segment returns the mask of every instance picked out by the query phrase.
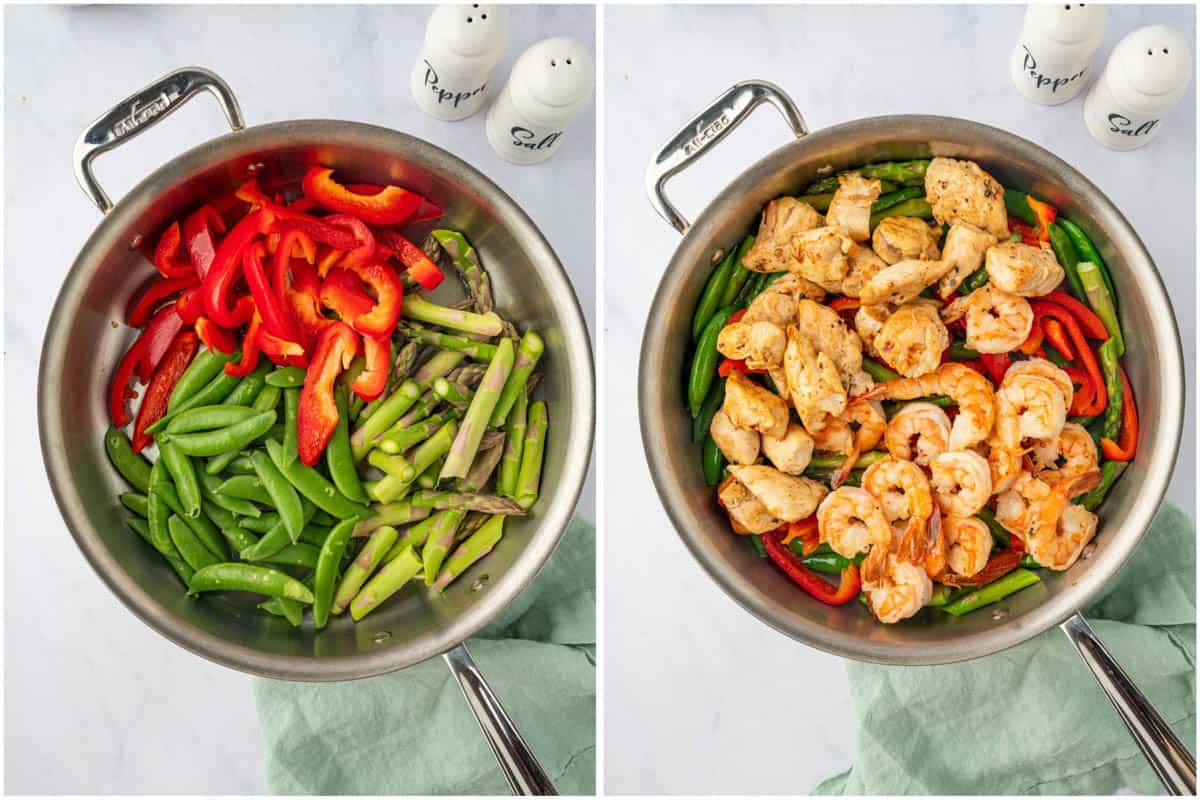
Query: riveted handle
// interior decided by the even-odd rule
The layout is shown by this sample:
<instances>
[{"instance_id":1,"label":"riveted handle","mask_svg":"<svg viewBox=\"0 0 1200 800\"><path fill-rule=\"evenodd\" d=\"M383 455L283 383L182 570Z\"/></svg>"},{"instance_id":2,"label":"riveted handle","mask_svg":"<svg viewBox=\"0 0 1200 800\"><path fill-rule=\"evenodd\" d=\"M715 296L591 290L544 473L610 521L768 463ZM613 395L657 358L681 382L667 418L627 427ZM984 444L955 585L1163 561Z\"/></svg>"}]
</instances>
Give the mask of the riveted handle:
<instances>
[{"instance_id":1,"label":"riveted handle","mask_svg":"<svg viewBox=\"0 0 1200 800\"><path fill-rule=\"evenodd\" d=\"M1168 792L1174 795L1196 795L1196 764L1193 756L1159 713L1124 671L1098 638L1094 631L1081 615L1076 614L1063 622L1061 626L1123 721L1152 768Z\"/></svg>"},{"instance_id":2,"label":"riveted handle","mask_svg":"<svg viewBox=\"0 0 1200 800\"><path fill-rule=\"evenodd\" d=\"M646 184L651 202L658 214L682 234L688 230L690 223L674 206L666 196L665 185L668 179L689 166L722 140L764 102L773 105L784 118L796 139L808 134L808 129L798 109L788 95L775 85L764 81L744 81L736 84L713 101L686 125L663 147L647 169Z\"/></svg>"},{"instance_id":3,"label":"riveted handle","mask_svg":"<svg viewBox=\"0 0 1200 800\"><path fill-rule=\"evenodd\" d=\"M74 151L74 169L78 184L104 214L114 205L93 175L91 164L96 156L121 145L156 124L201 91L208 91L217 98L232 130L241 130L245 125L239 105L228 84L209 70L197 67L186 67L170 73L118 103L89 126L77 140Z\"/></svg>"}]
</instances>

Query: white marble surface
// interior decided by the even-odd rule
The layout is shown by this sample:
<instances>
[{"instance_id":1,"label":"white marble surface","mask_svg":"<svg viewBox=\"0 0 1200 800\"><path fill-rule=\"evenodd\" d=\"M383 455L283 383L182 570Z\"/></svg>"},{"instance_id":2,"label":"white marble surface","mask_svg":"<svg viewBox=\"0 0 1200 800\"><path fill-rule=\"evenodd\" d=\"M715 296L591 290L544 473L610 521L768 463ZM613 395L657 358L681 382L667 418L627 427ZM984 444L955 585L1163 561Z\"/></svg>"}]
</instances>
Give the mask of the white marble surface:
<instances>
[{"instance_id":1,"label":"white marble surface","mask_svg":"<svg viewBox=\"0 0 1200 800\"><path fill-rule=\"evenodd\" d=\"M1103 149L1090 138L1081 119L1082 99L1053 109L1028 105L1008 82L1008 58L1019 30L1022 8L1013 6L861 6L679 7L610 7L605 10L605 104L606 255L604 324L606 437L605 705L606 787L612 793L803 793L850 763L849 699L842 661L794 643L745 614L704 575L674 534L649 479L638 431L635 370L643 324L657 281L679 238L649 207L642 178L653 153L705 104L736 81L757 78L775 81L791 94L813 129L861 117L897 113L932 113L970 118L1011 130L1052 150L1085 173L1122 208L1158 262L1176 303L1189 371L1195 362L1195 94L1165 119L1162 138L1140 151L1118 154ZM668 190L686 216L697 214L716 192L752 162L786 141L785 128L772 109L759 112L697 166L673 180ZM1151 22L1177 25L1194 37L1193 8L1113 6L1101 59L1124 33ZM1171 496L1194 511L1195 471L1194 420L1190 416Z\"/></svg>"},{"instance_id":2,"label":"white marble surface","mask_svg":"<svg viewBox=\"0 0 1200 800\"><path fill-rule=\"evenodd\" d=\"M540 166L518 167L500 161L485 142L483 114L459 123L439 123L415 110L407 85L429 8L338 6L19 7L6 9L6 218L5 284L6 380L26 390L7 395L5 416L7 477L5 670L6 788L9 793L229 794L266 792L250 678L201 660L172 645L126 612L88 567L62 524L40 464L33 391L42 336L61 277L100 218L71 176L71 151L79 132L112 103L174 68L194 64L210 67L232 84L250 124L301 117L341 118L390 126L433 141L471 162L509 192L543 230L571 274L590 324L594 325L594 105L576 121L556 158ZM201 96L153 131L98 161L98 177L114 198L173 155L223 131L224 121L211 98ZM594 11L590 6L513 7L510 48L496 78L503 82L516 55L539 38L563 34L594 42ZM594 516L590 490L580 512Z\"/></svg>"}]
</instances>

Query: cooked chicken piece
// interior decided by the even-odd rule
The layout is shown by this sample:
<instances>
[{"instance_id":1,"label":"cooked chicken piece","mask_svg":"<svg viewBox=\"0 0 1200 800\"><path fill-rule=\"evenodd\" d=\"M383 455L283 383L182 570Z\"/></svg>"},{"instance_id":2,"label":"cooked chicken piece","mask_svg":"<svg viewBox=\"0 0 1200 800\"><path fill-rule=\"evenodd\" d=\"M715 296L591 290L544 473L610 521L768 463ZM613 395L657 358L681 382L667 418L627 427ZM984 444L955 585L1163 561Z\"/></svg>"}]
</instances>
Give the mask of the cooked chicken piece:
<instances>
[{"instance_id":1,"label":"cooked chicken piece","mask_svg":"<svg viewBox=\"0 0 1200 800\"><path fill-rule=\"evenodd\" d=\"M815 283L827 291L836 293L841 291L841 284L848 271L849 267L847 255L855 243L838 229L827 227L821 227L798 234L794 240L797 250L797 262L791 267L791 271Z\"/></svg>"},{"instance_id":2,"label":"cooked chicken piece","mask_svg":"<svg viewBox=\"0 0 1200 800\"><path fill-rule=\"evenodd\" d=\"M951 265L941 260L905 260L889 266L872 277L864 286L860 294L860 299L864 305L877 305L887 303L902 305L914 299L928 286L934 283L948 271Z\"/></svg>"},{"instance_id":3,"label":"cooked chicken piece","mask_svg":"<svg viewBox=\"0 0 1200 800\"><path fill-rule=\"evenodd\" d=\"M854 245L848 254L849 270L842 283L842 294L852 297L858 297L865 282L888 265L868 247L858 245Z\"/></svg>"},{"instance_id":4,"label":"cooked chicken piece","mask_svg":"<svg viewBox=\"0 0 1200 800\"><path fill-rule=\"evenodd\" d=\"M934 219L945 224L963 222L976 226L1002 239L1008 237L1007 217L1002 186L975 162L939 157L932 159L925 176L926 195L932 206Z\"/></svg>"},{"instance_id":5,"label":"cooked chicken piece","mask_svg":"<svg viewBox=\"0 0 1200 800\"><path fill-rule=\"evenodd\" d=\"M809 205L792 197L780 197L770 202L764 210L757 236L754 243L742 259L742 265L747 269L759 272L773 272L794 271L796 262L794 239L800 233L822 225L822 216Z\"/></svg>"},{"instance_id":6,"label":"cooked chicken piece","mask_svg":"<svg viewBox=\"0 0 1200 800\"><path fill-rule=\"evenodd\" d=\"M833 361L849 394L853 396L860 394L875 385L873 379L862 370L862 344L856 333L848 327L835 310L825 305L808 300L799 300L795 324L803 335L811 341L817 349L829 356Z\"/></svg>"},{"instance_id":7,"label":"cooked chicken piece","mask_svg":"<svg viewBox=\"0 0 1200 800\"><path fill-rule=\"evenodd\" d=\"M735 478L730 477L718 487L718 496L727 513L742 532L753 534L765 533L781 526L783 521L771 515L763 504L748 488Z\"/></svg>"},{"instance_id":8,"label":"cooked chicken piece","mask_svg":"<svg viewBox=\"0 0 1200 800\"><path fill-rule=\"evenodd\" d=\"M890 265L906 259L935 260L939 257L937 235L925 221L915 217L892 216L880 221L872 235L871 242L875 253L885 262Z\"/></svg>"},{"instance_id":9,"label":"cooked chicken piece","mask_svg":"<svg viewBox=\"0 0 1200 800\"><path fill-rule=\"evenodd\" d=\"M726 394L722 408L733 424L738 427L752 429L768 435L781 436L785 433L790 415L787 404L783 399L756 383L739 371L732 371L726 381Z\"/></svg>"},{"instance_id":10,"label":"cooked chicken piece","mask_svg":"<svg viewBox=\"0 0 1200 800\"><path fill-rule=\"evenodd\" d=\"M1024 297L1035 297L1045 295L1052 291L1063 281L1065 274L1052 251L1018 242L1006 242L987 249L986 264L990 282L1004 291Z\"/></svg>"},{"instance_id":11,"label":"cooked chicken piece","mask_svg":"<svg viewBox=\"0 0 1200 800\"><path fill-rule=\"evenodd\" d=\"M857 242L867 241L871 235L869 224L872 205L881 193L881 182L877 179L867 179L856 173L850 173L839 177L839 187L835 192L826 215L826 225L837 228Z\"/></svg>"},{"instance_id":12,"label":"cooked chicken piece","mask_svg":"<svg viewBox=\"0 0 1200 800\"><path fill-rule=\"evenodd\" d=\"M763 504L768 513L786 522L793 522L812 516L820 503L829 492L827 487L812 479L791 476L765 465L731 466L728 471Z\"/></svg>"},{"instance_id":13,"label":"cooked chicken piece","mask_svg":"<svg viewBox=\"0 0 1200 800\"><path fill-rule=\"evenodd\" d=\"M784 365L791 401L806 429L810 432L818 431L824 426L827 416L841 414L847 404L847 395L836 366L828 355L816 349L813 344L795 325L788 327Z\"/></svg>"},{"instance_id":14,"label":"cooked chicken piece","mask_svg":"<svg viewBox=\"0 0 1200 800\"><path fill-rule=\"evenodd\" d=\"M874 339L874 344L883 360L899 373L907 377L916 377L936 370L941 362L941 356L950 343L950 336L940 317L938 308L934 304L913 302L905 305L895 311L885 322Z\"/></svg>"},{"instance_id":15,"label":"cooked chicken piece","mask_svg":"<svg viewBox=\"0 0 1200 800\"><path fill-rule=\"evenodd\" d=\"M793 276L788 275L779 279L770 287L761 293L751 302L741 320L742 323L768 322L778 326L785 327L794 321L796 314L797 301L791 294L776 289L775 285Z\"/></svg>"},{"instance_id":16,"label":"cooked chicken piece","mask_svg":"<svg viewBox=\"0 0 1200 800\"><path fill-rule=\"evenodd\" d=\"M801 475L809 465L814 448L814 441L801 425L791 421L783 438L761 437L762 452L778 470L793 475Z\"/></svg>"},{"instance_id":17,"label":"cooked chicken piece","mask_svg":"<svg viewBox=\"0 0 1200 800\"><path fill-rule=\"evenodd\" d=\"M985 252L998 242L995 236L972 225L964 223L954 223L946 234L941 260L951 265L950 270L939 280L938 293L941 297L946 297L956 290L963 281L983 264Z\"/></svg>"},{"instance_id":18,"label":"cooked chicken piece","mask_svg":"<svg viewBox=\"0 0 1200 800\"><path fill-rule=\"evenodd\" d=\"M736 427L722 408L717 410L711 422L709 431L714 441L729 462L735 464L753 464L758 458L760 450L760 435L757 431Z\"/></svg>"},{"instance_id":19,"label":"cooked chicken piece","mask_svg":"<svg viewBox=\"0 0 1200 800\"><path fill-rule=\"evenodd\" d=\"M717 349L722 355L735 360L745 360L749 369L766 369L782 362L786 340L784 329L771 322L763 321L747 323L742 320L725 326L718 336Z\"/></svg>"},{"instance_id":20,"label":"cooked chicken piece","mask_svg":"<svg viewBox=\"0 0 1200 800\"><path fill-rule=\"evenodd\" d=\"M894 311L894 306L884 304L870 306L862 305L856 312L854 320L856 330L868 354L877 359L881 357L873 342L884 324Z\"/></svg>"}]
</instances>

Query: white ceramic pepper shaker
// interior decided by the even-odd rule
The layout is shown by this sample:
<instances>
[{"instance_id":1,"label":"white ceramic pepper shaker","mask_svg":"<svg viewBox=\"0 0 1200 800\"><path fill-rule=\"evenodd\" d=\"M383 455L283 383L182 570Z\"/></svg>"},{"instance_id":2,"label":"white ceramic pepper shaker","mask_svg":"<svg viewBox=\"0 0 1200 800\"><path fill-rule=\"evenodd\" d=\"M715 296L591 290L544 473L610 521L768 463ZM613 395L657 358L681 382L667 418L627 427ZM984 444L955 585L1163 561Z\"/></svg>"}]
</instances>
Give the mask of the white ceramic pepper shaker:
<instances>
[{"instance_id":1,"label":"white ceramic pepper shaker","mask_svg":"<svg viewBox=\"0 0 1200 800\"><path fill-rule=\"evenodd\" d=\"M567 37L557 37L543 40L531 46L516 61L508 81L488 111L486 129L489 142L500 158L519 164L533 164L546 160L557 152L567 125L590 101L594 88L594 67L591 55L582 43Z\"/></svg>"},{"instance_id":2,"label":"white ceramic pepper shaker","mask_svg":"<svg viewBox=\"0 0 1200 800\"><path fill-rule=\"evenodd\" d=\"M492 72L503 56L507 45L507 12L503 6L483 4L457 5L439 5L433 12L427 25L422 52L415 63L410 82L411 91L419 108L435 118L450 121L460 120L470 116L482 108L489 94Z\"/></svg>"},{"instance_id":3,"label":"white ceramic pepper shaker","mask_svg":"<svg viewBox=\"0 0 1200 800\"><path fill-rule=\"evenodd\" d=\"M1193 58L1187 37L1182 33L1161 24L1138 29L1125 36L1114 48L1100 77L1090 90L1084 104L1084 119L1093 137L1107 148L1118 150L1130 150L1146 145L1161 132L1161 118L1184 97L1191 79Z\"/></svg>"},{"instance_id":4,"label":"white ceramic pepper shaker","mask_svg":"<svg viewBox=\"0 0 1200 800\"><path fill-rule=\"evenodd\" d=\"M1106 23L1107 9L1102 5L1074 3L1066 4L1044 4L1028 5L1019 39L1011 57L1010 68L1012 80L1020 93L1031 102L1048 105L1065 103L1078 95L1086 84L1095 53L1102 41Z\"/></svg>"}]
</instances>

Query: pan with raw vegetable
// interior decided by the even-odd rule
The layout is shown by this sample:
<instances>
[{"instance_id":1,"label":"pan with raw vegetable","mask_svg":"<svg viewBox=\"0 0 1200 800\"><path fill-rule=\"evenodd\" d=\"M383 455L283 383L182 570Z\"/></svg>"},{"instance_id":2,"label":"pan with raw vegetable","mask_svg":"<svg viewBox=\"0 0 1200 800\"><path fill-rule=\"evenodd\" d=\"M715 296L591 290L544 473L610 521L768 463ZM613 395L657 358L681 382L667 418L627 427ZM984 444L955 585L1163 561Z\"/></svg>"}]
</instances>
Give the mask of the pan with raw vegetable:
<instances>
[{"instance_id":1,"label":"pan with raw vegetable","mask_svg":"<svg viewBox=\"0 0 1200 800\"><path fill-rule=\"evenodd\" d=\"M977 657L1009 647L1062 622L1094 664L1101 647L1075 612L1113 576L1144 534L1165 492L1177 453L1183 414L1182 355L1172 308L1147 250L1111 202L1067 163L1013 134L960 119L897 116L856 121L809 133L795 105L774 85L752 82L734 86L685 127L652 164L646 178L656 210L683 235L650 309L641 358L640 405L643 437L656 487L682 539L715 581L749 612L800 641L855 659L901 664L943 663ZM797 138L745 170L690 223L667 199L664 182L719 142L762 102L777 106ZM1135 691L1113 701L1123 708L1149 708Z\"/></svg>"}]
</instances>

